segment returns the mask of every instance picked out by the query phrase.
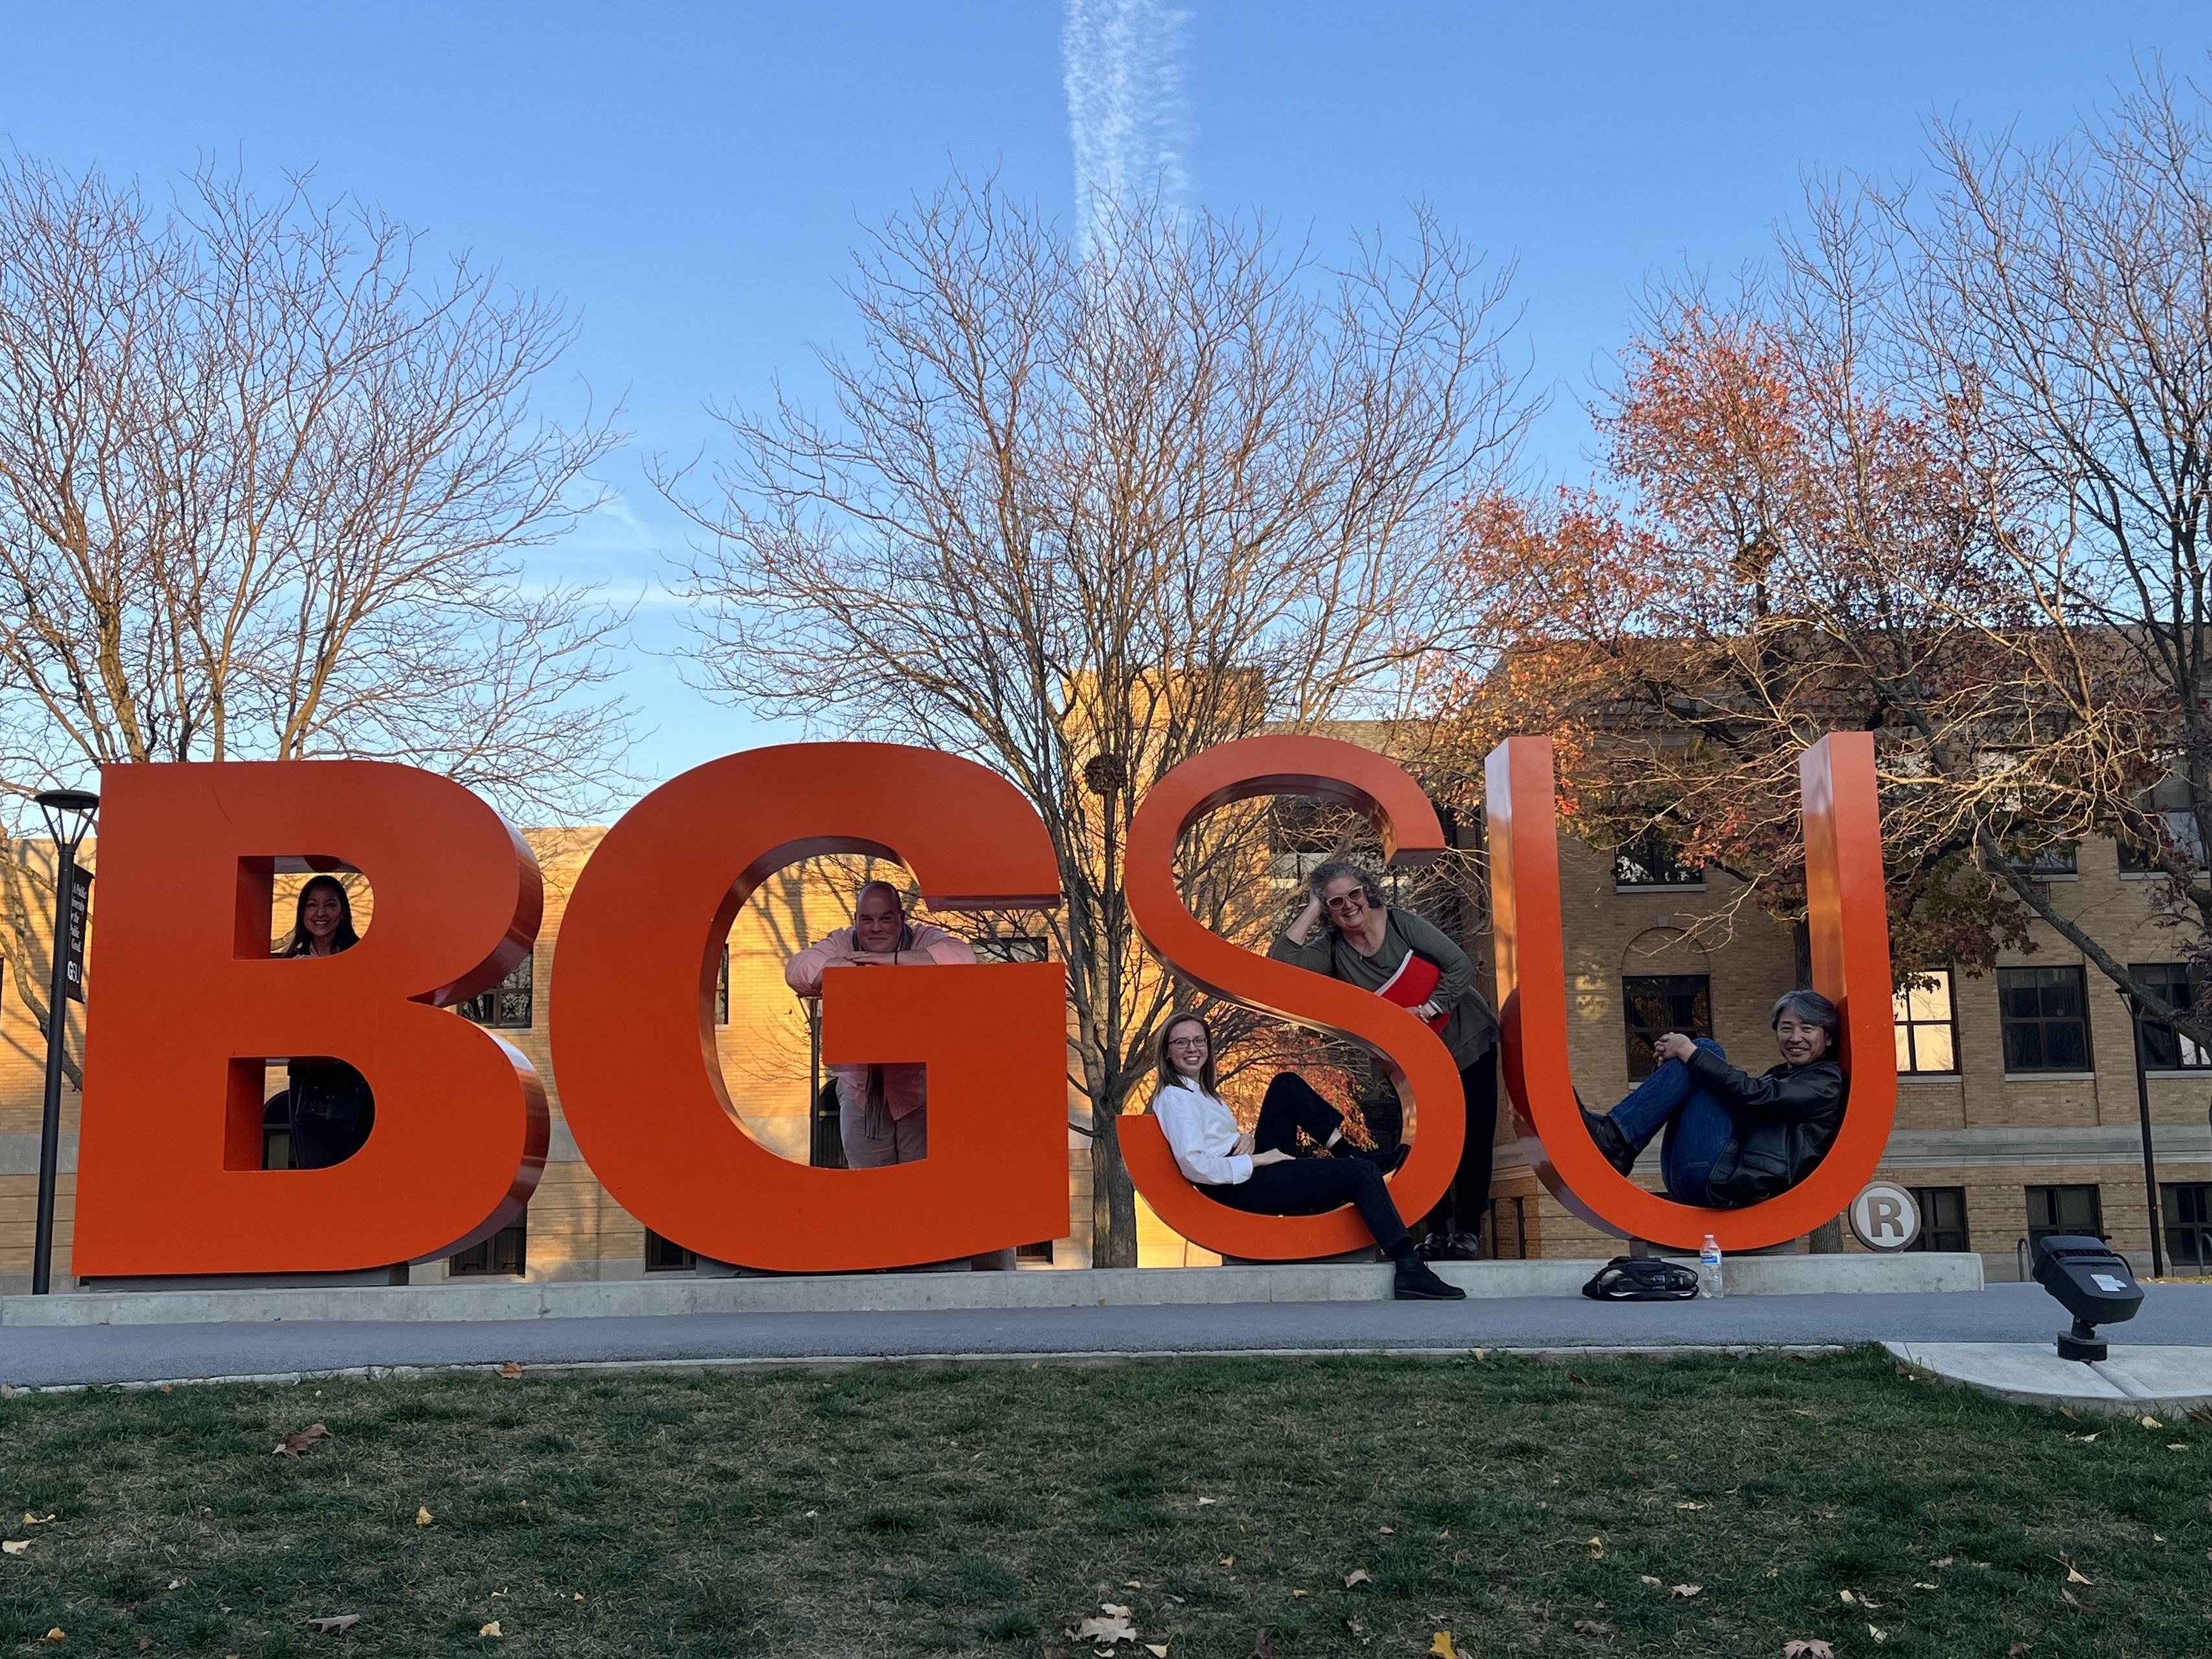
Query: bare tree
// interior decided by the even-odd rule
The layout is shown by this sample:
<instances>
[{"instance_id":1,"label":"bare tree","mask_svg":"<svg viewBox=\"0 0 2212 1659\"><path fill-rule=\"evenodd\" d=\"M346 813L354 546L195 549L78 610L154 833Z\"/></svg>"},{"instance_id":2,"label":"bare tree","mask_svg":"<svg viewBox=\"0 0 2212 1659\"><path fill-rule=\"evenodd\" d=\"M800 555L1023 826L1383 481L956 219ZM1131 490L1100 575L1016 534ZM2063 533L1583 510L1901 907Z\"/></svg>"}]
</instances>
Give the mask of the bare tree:
<instances>
[{"instance_id":1,"label":"bare tree","mask_svg":"<svg viewBox=\"0 0 2212 1659\"><path fill-rule=\"evenodd\" d=\"M1265 729L1303 730L1393 696L1408 665L1455 631L1438 534L1442 509L1472 479L1504 465L1531 411L1502 353L1507 284L1424 216L1402 258L1367 247L1353 269L1329 274L1280 249L1264 225L1136 208L1082 258L1057 228L988 186L959 181L887 224L860 254L851 292L864 331L858 355L823 356L837 407L821 417L781 396L766 413L723 412L736 451L702 500L675 476L663 482L710 537L690 563L696 663L710 685L747 704L838 731L924 743L978 757L1014 780L1043 815L1058 851L1066 903L1045 923L1070 975L1072 1085L1089 1107L1096 1263L1134 1264L1134 1206L1115 1121L1150 1065L1146 1047L1175 989L1137 948L1109 854L1148 783L1199 750ZM1252 879L1255 805L1193 836L1184 873L1194 910L1225 932L1249 936L1274 890Z\"/></svg>"},{"instance_id":2,"label":"bare tree","mask_svg":"<svg viewBox=\"0 0 2212 1659\"><path fill-rule=\"evenodd\" d=\"M1695 826L1696 851L1737 871L1781 915L1801 903L1787 763L1827 728L1876 732L1900 967L1984 963L2042 921L2143 1009L2200 1042L2212 1042L2212 1002L2174 1011L2100 936L2097 915L2069 914L2039 875L2083 836L2114 836L2163 878L2169 918L2199 961L2212 954L2212 607L2207 547L2212 510L2212 124L2205 100L2152 74L2110 112L2039 149L1938 127L1932 180L1917 191L1820 187L1767 279L1721 306L1694 283L1664 292L1601 412L1614 477L1638 505L1546 514L1523 506L1473 515L1472 563L1499 591L1593 549L1600 578L1552 585L1508 676L1462 676L1451 725L1480 735L1479 711L1550 703L1585 733L1582 803L1622 836L1672 809Z\"/></svg>"},{"instance_id":3,"label":"bare tree","mask_svg":"<svg viewBox=\"0 0 2212 1659\"><path fill-rule=\"evenodd\" d=\"M597 798L625 716L605 690L617 617L576 589L529 580L516 550L557 535L598 500L584 474L617 438L601 420L564 429L532 412L532 386L568 346L573 330L559 310L459 258L435 272L420 268L415 233L368 208L316 200L303 179L263 201L238 179L203 170L165 211L94 172L72 177L21 155L0 167L0 788L18 814L28 793L97 765L153 761L378 757L435 769L515 807L559 811ZM20 862L1 884L19 991L42 1012L29 917L46 879Z\"/></svg>"}]
</instances>

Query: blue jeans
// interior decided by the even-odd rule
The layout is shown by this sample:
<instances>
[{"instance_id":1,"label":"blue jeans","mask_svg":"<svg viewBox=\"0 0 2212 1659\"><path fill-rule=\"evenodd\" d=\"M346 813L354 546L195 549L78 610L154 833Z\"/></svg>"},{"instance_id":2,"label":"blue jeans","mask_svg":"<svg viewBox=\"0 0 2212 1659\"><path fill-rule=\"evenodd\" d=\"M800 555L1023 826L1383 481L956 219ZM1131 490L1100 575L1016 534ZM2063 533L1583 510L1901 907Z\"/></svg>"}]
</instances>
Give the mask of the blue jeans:
<instances>
[{"instance_id":1,"label":"blue jeans","mask_svg":"<svg viewBox=\"0 0 2212 1659\"><path fill-rule=\"evenodd\" d=\"M1606 1115L1639 1152L1663 1128L1661 1174L1668 1195L1679 1202L1704 1206L1712 1166L1735 1132L1735 1120L1729 1107L1696 1082L1686 1062L1669 1059ZM1697 1038L1696 1046L1725 1059L1724 1052L1717 1041Z\"/></svg>"}]
</instances>

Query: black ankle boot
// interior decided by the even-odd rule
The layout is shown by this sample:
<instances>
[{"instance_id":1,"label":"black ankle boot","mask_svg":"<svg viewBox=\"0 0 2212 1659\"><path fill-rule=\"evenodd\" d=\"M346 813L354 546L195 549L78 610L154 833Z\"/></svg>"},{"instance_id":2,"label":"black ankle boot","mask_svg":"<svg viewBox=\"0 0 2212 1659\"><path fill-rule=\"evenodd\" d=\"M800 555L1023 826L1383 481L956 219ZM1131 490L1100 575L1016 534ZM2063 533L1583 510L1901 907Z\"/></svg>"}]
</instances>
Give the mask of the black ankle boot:
<instances>
[{"instance_id":1,"label":"black ankle boot","mask_svg":"<svg viewBox=\"0 0 2212 1659\"><path fill-rule=\"evenodd\" d=\"M1591 1138L1608 1163L1625 1176L1631 1173L1639 1153L1608 1116L1594 1113L1583 1107L1581 1115Z\"/></svg>"},{"instance_id":2,"label":"black ankle boot","mask_svg":"<svg viewBox=\"0 0 2212 1659\"><path fill-rule=\"evenodd\" d=\"M1433 1300L1455 1300L1466 1298L1466 1291L1441 1279L1418 1255L1410 1253L1395 1263L1394 1291L1395 1299Z\"/></svg>"}]
</instances>

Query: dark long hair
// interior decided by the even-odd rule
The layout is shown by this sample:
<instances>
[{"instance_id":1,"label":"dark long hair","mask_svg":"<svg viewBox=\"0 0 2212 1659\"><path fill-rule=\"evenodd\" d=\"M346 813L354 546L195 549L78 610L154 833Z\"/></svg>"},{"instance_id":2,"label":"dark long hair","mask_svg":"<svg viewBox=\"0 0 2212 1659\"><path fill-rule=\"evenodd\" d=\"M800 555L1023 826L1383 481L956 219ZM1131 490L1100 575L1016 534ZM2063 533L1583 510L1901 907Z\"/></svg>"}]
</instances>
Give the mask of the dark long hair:
<instances>
[{"instance_id":1,"label":"dark long hair","mask_svg":"<svg viewBox=\"0 0 2212 1659\"><path fill-rule=\"evenodd\" d=\"M1207 1054L1197 1079L1205 1093L1218 1098L1213 1037L1207 1022L1194 1013L1186 1012L1175 1013L1163 1024L1156 1043L1156 1063L1161 1088L1182 1085L1183 1074L1174 1066L1168 1046L1169 1038L1179 1025L1196 1023L1207 1036Z\"/></svg>"},{"instance_id":2,"label":"dark long hair","mask_svg":"<svg viewBox=\"0 0 2212 1659\"><path fill-rule=\"evenodd\" d=\"M313 940L305 926L305 912L310 896L325 888L337 895L340 909L339 923L332 939L332 953L348 950L359 942L351 912L349 896L343 884L335 876L322 873L311 878L301 889L296 902L295 927L279 954L287 957L312 955Z\"/></svg>"}]
</instances>

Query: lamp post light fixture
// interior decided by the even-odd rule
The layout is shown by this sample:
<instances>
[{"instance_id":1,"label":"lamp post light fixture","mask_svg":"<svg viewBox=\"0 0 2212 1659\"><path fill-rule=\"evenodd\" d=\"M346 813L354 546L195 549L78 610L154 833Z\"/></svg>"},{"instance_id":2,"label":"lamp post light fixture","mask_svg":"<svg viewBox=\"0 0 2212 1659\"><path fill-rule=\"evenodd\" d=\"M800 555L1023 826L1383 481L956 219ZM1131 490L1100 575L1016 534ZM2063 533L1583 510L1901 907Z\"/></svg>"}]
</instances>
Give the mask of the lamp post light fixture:
<instances>
[{"instance_id":1,"label":"lamp post light fixture","mask_svg":"<svg viewBox=\"0 0 2212 1659\"><path fill-rule=\"evenodd\" d=\"M34 797L56 848L56 896L46 1030L46 1051L32 1287L33 1295L50 1292L59 1158L60 1111L69 1000L84 1000L82 969L91 874L79 872L75 855L94 820L100 797L89 792L61 789L44 791Z\"/></svg>"}]
</instances>

